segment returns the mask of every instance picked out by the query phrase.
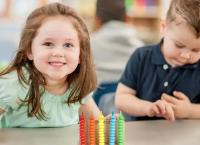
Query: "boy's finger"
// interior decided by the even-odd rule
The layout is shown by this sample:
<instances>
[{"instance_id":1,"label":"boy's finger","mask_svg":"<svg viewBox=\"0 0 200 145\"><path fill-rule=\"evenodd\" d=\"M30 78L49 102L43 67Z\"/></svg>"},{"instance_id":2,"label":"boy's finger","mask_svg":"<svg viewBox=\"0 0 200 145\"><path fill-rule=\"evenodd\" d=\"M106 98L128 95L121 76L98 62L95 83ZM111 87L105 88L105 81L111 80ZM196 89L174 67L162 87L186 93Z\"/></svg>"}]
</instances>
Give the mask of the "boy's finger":
<instances>
[{"instance_id":1,"label":"boy's finger","mask_svg":"<svg viewBox=\"0 0 200 145\"><path fill-rule=\"evenodd\" d=\"M184 93L176 91L174 91L173 94L177 99L184 100L189 98L184 94Z\"/></svg>"},{"instance_id":2,"label":"boy's finger","mask_svg":"<svg viewBox=\"0 0 200 145\"><path fill-rule=\"evenodd\" d=\"M164 100L172 104L176 105L177 101L177 99L171 96L163 94L162 96L162 100Z\"/></svg>"},{"instance_id":3,"label":"boy's finger","mask_svg":"<svg viewBox=\"0 0 200 145\"><path fill-rule=\"evenodd\" d=\"M159 100L159 101L156 102L156 106L158 107L159 111L159 113L163 115L164 113L165 115L165 106L164 102Z\"/></svg>"},{"instance_id":4,"label":"boy's finger","mask_svg":"<svg viewBox=\"0 0 200 145\"><path fill-rule=\"evenodd\" d=\"M168 103L166 106L166 113L168 120L173 121L175 120L174 112L172 108Z\"/></svg>"},{"instance_id":5,"label":"boy's finger","mask_svg":"<svg viewBox=\"0 0 200 145\"><path fill-rule=\"evenodd\" d=\"M152 109L155 114L158 115L160 114L158 107L155 105L155 107L154 105Z\"/></svg>"}]
</instances>

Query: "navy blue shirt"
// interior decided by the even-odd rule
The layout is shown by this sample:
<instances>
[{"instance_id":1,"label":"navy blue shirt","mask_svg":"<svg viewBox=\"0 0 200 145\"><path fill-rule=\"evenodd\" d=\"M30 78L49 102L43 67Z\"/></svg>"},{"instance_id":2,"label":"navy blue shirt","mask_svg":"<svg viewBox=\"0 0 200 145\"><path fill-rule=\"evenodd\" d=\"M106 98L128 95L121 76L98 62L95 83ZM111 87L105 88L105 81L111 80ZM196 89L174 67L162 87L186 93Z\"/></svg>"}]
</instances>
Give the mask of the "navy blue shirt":
<instances>
[{"instance_id":1,"label":"navy blue shirt","mask_svg":"<svg viewBox=\"0 0 200 145\"><path fill-rule=\"evenodd\" d=\"M147 100L153 102L161 98L161 93L166 93L172 95L173 91L178 91L182 92L187 95L192 103L200 103L200 61L194 64L186 65L178 67L173 68L166 62L162 53L161 52L161 46L162 40L160 44L147 46L137 49L131 56L128 62L124 72L120 80L120 84L121 83L135 90L136 90L136 96L143 100ZM136 120L145 119L151 119L146 117L136 117ZM155 118L150 118L153 119Z\"/></svg>"}]
</instances>

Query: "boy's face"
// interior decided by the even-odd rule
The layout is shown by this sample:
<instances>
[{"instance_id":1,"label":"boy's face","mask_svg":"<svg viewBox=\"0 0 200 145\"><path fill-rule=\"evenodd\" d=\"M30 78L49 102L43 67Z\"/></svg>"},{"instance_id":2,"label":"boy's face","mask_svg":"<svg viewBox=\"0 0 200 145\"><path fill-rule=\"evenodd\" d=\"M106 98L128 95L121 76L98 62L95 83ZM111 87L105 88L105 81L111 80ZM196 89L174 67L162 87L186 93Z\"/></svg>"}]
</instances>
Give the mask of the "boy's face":
<instances>
[{"instance_id":1,"label":"boy's face","mask_svg":"<svg viewBox=\"0 0 200 145\"><path fill-rule=\"evenodd\" d=\"M197 38L194 33L194 29L193 31L186 23L182 23L184 22L178 24L174 22L170 22L172 23L166 25L165 23L162 24L161 29L163 33L164 39L163 45L161 49L162 52L166 61L173 67L180 66L182 66L186 64L193 64L199 61L200 57L200 38Z\"/></svg>"}]
</instances>

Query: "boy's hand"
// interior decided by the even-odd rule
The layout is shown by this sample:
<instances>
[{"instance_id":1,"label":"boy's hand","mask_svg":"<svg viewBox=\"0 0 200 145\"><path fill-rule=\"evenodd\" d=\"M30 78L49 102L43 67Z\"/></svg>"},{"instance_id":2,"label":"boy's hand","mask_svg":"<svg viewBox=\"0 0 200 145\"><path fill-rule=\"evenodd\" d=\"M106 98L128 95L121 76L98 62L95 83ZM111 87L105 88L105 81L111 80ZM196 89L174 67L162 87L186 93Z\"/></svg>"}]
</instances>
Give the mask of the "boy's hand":
<instances>
[{"instance_id":1,"label":"boy's hand","mask_svg":"<svg viewBox=\"0 0 200 145\"><path fill-rule=\"evenodd\" d=\"M173 121L175 120L174 113L174 112L171 105L167 102L164 100L157 100L156 102L152 103L147 114L150 117L156 116L157 117L164 117L166 120Z\"/></svg>"},{"instance_id":2,"label":"boy's hand","mask_svg":"<svg viewBox=\"0 0 200 145\"><path fill-rule=\"evenodd\" d=\"M105 120L108 121L110 121L111 117L111 114L107 114L109 115L105 116ZM119 114L117 113L115 113L115 118L118 118L119 116Z\"/></svg>"},{"instance_id":3,"label":"boy's hand","mask_svg":"<svg viewBox=\"0 0 200 145\"><path fill-rule=\"evenodd\" d=\"M173 94L175 96L171 96L169 95L164 93L161 98L166 101L172 105L174 112L175 118L189 118L190 111L191 105L191 103L187 96L183 93L182 92L174 91Z\"/></svg>"}]
</instances>

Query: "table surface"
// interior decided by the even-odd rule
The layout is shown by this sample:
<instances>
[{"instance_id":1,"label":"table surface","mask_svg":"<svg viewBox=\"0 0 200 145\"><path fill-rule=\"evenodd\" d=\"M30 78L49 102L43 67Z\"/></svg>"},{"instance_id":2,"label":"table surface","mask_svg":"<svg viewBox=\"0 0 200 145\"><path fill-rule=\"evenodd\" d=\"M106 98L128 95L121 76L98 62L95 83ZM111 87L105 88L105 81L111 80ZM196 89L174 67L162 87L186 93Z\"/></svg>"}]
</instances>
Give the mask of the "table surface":
<instances>
[{"instance_id":1,"label":"table surface","mask_svg":"<svg viewBox=\"0 0 200 145\"><path fill-rule=\"evenodd\" d=\"M144 121L130 122L126 122L125 126L125 145L182 145L200 145L200 120L179 120L174 122L170 122L163 120L158 120L156 121ZM4 129L0 129L0 145L79 145L79 125L73 125L68 127L62 128L18 128Z\"/></svg>"}]
</instances>

